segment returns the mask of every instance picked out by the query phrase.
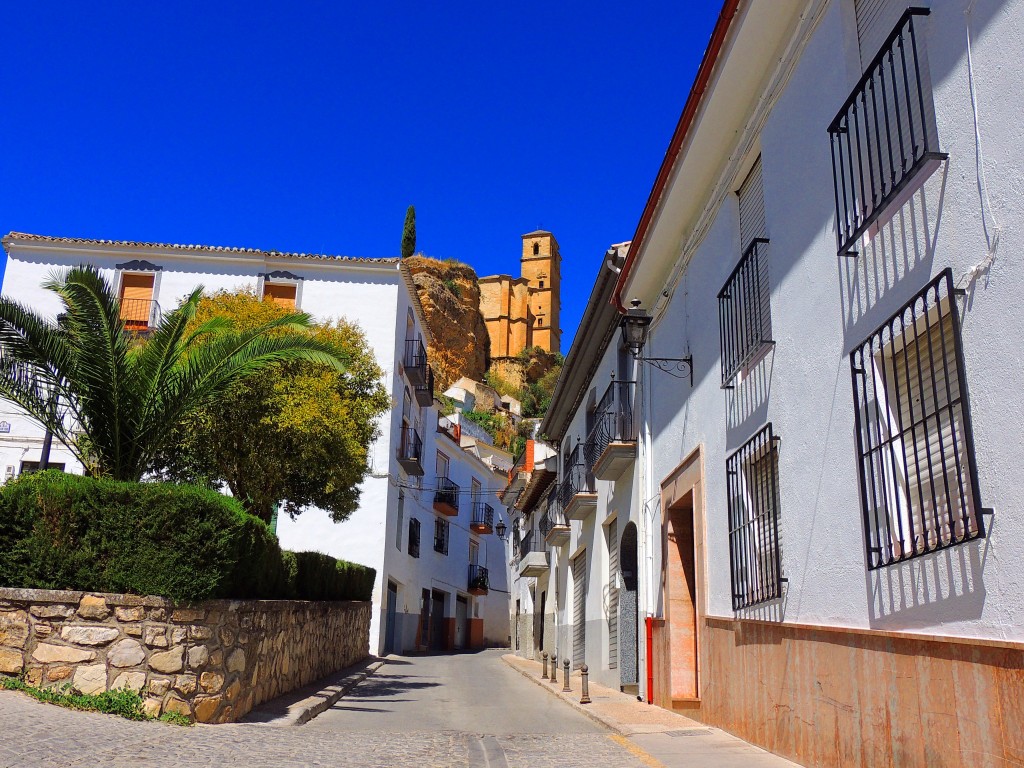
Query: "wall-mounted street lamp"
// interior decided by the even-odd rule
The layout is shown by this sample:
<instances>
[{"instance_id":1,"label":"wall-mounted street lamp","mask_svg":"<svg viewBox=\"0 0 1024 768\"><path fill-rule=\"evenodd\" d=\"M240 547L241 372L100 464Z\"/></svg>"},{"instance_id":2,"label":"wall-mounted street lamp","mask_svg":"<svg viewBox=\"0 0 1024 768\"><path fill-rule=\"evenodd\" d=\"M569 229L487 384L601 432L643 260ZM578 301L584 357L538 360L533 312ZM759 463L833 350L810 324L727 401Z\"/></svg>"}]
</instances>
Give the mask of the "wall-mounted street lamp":
<instances>
[{"instance_id":1,"label":"wall-mounted street lamp","mask_svg":"<svg viewBox=\"0 0 1024 768\"><path fill-rule=\"evenodd\" d=\"M634 299L630 302L631 306L620 322L626 346L635 359L639 362L647 363L677 378L688 377L692 388L693 376L692 355L680 358L643 357L641 354L649 336L649 328L652 318L646 311L640 308L640 299Z\"/></svg>"},{"instance_id":2,"label":"wall-mounted street lamp","mask_svg":"<svg viewBox=\"0 0 1024 768\"><path fill-rule=\"evenodd\" d=\"M503 521L499 520L498 524L495 527L495 529L499 539L504 542L508 540L508 530L506 525Z\"/></svg>"}]
</instances>

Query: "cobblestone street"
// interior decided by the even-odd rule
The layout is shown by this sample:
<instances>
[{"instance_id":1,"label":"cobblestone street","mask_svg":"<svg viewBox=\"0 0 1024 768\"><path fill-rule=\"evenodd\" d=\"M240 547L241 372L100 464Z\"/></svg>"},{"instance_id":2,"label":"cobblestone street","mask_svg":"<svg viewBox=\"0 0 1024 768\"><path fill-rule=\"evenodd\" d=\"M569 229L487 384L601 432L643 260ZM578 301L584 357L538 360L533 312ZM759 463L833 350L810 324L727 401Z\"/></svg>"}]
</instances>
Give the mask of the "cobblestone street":
<instances>
[{"instance_id":1,"label":"cobblestone street","mask_svg":"<svg viewBox=\"0 0 1024 768\"><path fill-rule=\"evenodd\" d=\"M309 724L296 727L244 724L184 728L155 722L137 723L106 715L71 711L39 703L19 693L0 691L0 716L4 724L4 737L0 745L0 768L39 766L210 766L280 767L301 766L439 766L497 766L544 768L551 766L628 767L652 764L623 746L605 729L582 716L502 663L497 650L484 653L394 660Z\"/></svg>"}]
</instances>

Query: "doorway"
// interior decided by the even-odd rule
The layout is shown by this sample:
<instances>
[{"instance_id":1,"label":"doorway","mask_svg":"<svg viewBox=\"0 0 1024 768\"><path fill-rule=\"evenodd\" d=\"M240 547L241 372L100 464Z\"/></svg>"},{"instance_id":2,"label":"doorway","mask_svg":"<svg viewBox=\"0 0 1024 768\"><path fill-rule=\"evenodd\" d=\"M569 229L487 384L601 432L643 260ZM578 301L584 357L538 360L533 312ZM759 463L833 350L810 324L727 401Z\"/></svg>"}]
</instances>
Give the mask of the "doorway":
<instances>
[{"instance_id":1,"label":"doorway","mask_svg":"<svg viewBox=\"0 0 1024 768\"><path fill-rule=\"evenodd\" d=\"M397 585L389 580L387 590L386 617L386 626L384 650L385 655L396 652L397 620L397 600L398 594Z\"/></svg>"},{"instance_id":2,"label":"doorway","mask_svg":"<svg viewBox=\"0 0 1024 768\"><path fill-rule=\"evenodd\" d=\"M445 593L438 590L432 590L430 618L431 629L429 646L432 651L441 651L446 650L447 644L445 634Z\"/></svg>"},{"instance_id":3,"label":"doorway","mask_svg":"<svg viewBox=\"0 0 1024 768\"><path fill-rule=\"evenodd\" d=\"M619 563L622 579L622 589L619 598L619 641L620 687L625 691L638 694L639 676L638 651L639 644L638 579L638 531L635 523L629 521L624 528L619 546Z\"/></svg>"},{"instance_id":4,"label":"doorway","mask_svg":"<svg viewBox=\"0 0 1024 768\"><path fill-rule=\"evenodd\" d=\"M461 596L457 596L456 603L456 615L455 638L454 645L455 649L463 649L466 645L466 640L468 633L468 601L466 597Z\"/></svg>"}]
</instances>

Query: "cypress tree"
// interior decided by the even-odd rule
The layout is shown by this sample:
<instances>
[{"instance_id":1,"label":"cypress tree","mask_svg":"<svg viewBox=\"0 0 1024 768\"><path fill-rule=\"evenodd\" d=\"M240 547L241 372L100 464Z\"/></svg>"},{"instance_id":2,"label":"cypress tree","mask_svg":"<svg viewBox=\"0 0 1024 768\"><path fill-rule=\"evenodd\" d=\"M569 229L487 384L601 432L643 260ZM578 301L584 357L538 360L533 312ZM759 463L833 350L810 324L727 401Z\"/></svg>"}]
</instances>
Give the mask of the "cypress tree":
<instances>
[{"instance_id":1,"label":"cypress tree","mask_svg":"<svg viewBox=\"0 0 1024 768\"><path fill-rule=\"evenodd\" d=\"M401 243L401 254L402 258L410 257L414 252L416 245L416 232L415 209L413 205L410 205L407 210Z\"/></svg>"}]
</instances>

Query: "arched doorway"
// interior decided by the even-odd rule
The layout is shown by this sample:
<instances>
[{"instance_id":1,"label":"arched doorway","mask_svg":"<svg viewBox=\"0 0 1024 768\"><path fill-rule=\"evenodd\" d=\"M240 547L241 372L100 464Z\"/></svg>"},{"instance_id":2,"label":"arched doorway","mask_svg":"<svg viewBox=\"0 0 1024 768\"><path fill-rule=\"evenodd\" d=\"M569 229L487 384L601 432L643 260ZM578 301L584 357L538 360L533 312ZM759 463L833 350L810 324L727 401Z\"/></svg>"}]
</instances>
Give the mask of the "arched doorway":
<instances>
[{"instance_id":1,"label":"arched doorway","mask_svg":"<svg viewBox=\"0 0 1024 768\"><path fill-rule=\"evenodd\" d=\"M639 628L638 621L638 536L636 523L630 522L624 527L619 547L619 560L622 577L622 588L619 600L619 630L618 634L620 670L620 687L626 692L637 693L639 680L638 655Z\"/></svg>"}]
</instances>

